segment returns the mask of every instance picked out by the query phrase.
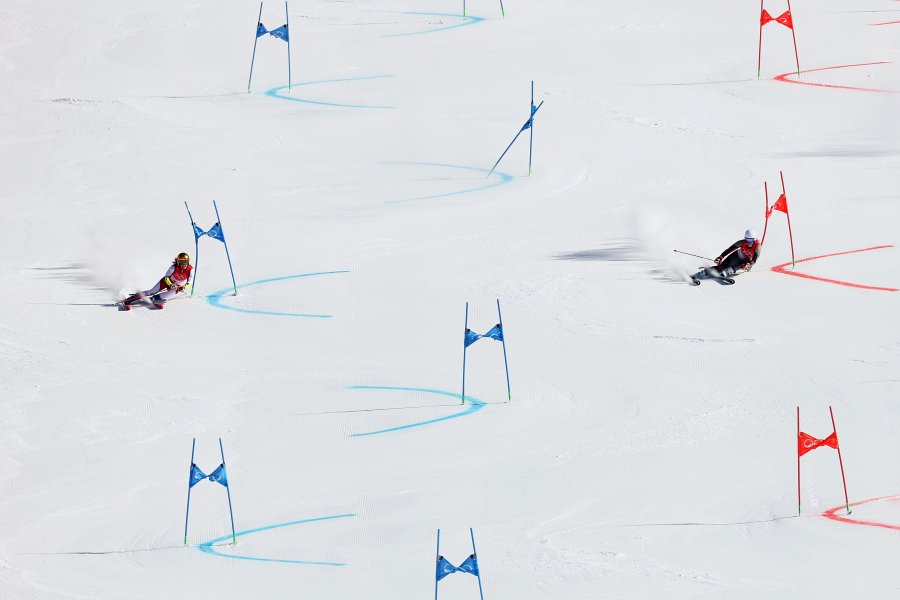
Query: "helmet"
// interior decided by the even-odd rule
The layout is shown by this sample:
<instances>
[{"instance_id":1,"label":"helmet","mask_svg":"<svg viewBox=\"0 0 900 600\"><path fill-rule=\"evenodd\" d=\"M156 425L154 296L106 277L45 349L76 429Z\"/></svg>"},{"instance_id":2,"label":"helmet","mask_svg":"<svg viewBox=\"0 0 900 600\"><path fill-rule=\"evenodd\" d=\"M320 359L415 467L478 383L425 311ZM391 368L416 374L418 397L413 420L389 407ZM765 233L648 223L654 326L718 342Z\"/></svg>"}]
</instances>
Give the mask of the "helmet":
<instances>
[{"instance_id":1,"label":"helmet","mask_svg":"<svg viewBox=\"0 0 900 600\"><path fill-rule=\"evenodd\" d=\"M183 264L189 264L190 260L189 256L187 253L183 252L178 254L175 260L176 263Z\"/></svg>"},{"instance_id":2,"label":"helmet","mask_svg":"<svg viewBox=\"0 0 900 600\"><path fill-rule=\"evenodd\" d=\"M756 234L754 230L750 229L749 229L745 231L744 238L747 240L755 241L756 239Z\"/></svg>"}]
</instances>

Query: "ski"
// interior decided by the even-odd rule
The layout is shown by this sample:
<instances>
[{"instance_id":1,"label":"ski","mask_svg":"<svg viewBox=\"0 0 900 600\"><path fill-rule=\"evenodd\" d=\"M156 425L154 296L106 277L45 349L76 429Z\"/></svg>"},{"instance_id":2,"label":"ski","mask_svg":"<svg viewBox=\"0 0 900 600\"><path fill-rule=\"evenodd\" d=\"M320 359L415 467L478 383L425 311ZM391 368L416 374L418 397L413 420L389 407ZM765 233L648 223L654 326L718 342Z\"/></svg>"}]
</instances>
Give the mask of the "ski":
<instances>
[{"instance_id":1,"label":"ski","mask_svg":"<svg viewBox=\"0 0 900 600\"><path fill-rule=\"evenodd\" d=\"M717 281L724 285L732 285L736 282L733 278L723 277L717 277L711 278ZM702 283L699 279L692 277L691 280L691 286L698 286Z\"/></svg>"},{"instance_id":2,"label":"ski","mask_svg":"<svg viewBox=\"0 0 900 600\"><path fill-rule=\"evenodd\" d=\"M717 275L713 269L709 267L702 267L698 273L690 277L692 286L699 286L701 283L701 277L717 281L721 284L726 285L732 285L736 282L733 278L722 275Z\"/></svg>"}]
</instances>

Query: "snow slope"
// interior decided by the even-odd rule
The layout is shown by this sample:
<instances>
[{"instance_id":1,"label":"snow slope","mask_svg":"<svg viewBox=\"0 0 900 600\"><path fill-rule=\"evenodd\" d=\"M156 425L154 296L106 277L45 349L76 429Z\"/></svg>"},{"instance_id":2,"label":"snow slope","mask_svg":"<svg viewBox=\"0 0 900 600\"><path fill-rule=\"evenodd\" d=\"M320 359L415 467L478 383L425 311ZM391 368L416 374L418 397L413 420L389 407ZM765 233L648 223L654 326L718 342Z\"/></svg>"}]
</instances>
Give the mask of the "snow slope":
<instances>
[{"instance_id":1,"label":"snow slope","mask_svg":"<svg viewBox=\"0 0 900 600\"><path fill-rule=\"evenodd\" d=\"M0 588L2 598L421 598L433 593L435 529L442 528L442 554L457 565L469 554L468 526L475 530L486 598L623 598L896 597L900 478L897 468L898 294L773 272L791 258L785 215L774 214L760 263L733 286L686 286L687 275L706 262L672 253L674 248L712 257L751 227L763 230L764 181L774 202L785 174L797 259L886 246L797 264L796 271L822 279L897 289L900 152L898 27L895 1L792 3L803 75L796 77L790 31L774 23L764 29L762 79L755 79L759 8L753 2L617 3L580 0L516 3L468 2L466 19L459 3L397 0L291 3L293 88L286 86L285 44L268 36L259 40L251 95L246 92L255 2L50 3L7 0L0 8L0 161L4 166L0 246ZM178 251L194 253L184 200L202 228L213 225L217 200L240 288L233 297L223 248L202 238L195 298L119 314L109 303L156 280ZM835 410L855 524L821 516L844 501L836 454L826 447L803 458L803 517L796 518L795 409L800 405L804 431L825 438ZM192 489L189 546L182 545L187 470L194 436L198 465L208 473L219 463L218 437L226 454L239 543L231 546L225 489L205 481ZM467 406L458 406L464 307L470 301L469 327L481 334L496 323L496 298L502 301L512 393L508 404L500 344L481 340L467 352ZM527 117L530 81L543 105L534 125L534 173L527 177L527 139L521 137L492 177L487 171ZM454 574L441 582L441 599L477 597L475 578ZM265 3L262 21L271 29L283 23L283 4Z\"/></svg>"}]
</instances>

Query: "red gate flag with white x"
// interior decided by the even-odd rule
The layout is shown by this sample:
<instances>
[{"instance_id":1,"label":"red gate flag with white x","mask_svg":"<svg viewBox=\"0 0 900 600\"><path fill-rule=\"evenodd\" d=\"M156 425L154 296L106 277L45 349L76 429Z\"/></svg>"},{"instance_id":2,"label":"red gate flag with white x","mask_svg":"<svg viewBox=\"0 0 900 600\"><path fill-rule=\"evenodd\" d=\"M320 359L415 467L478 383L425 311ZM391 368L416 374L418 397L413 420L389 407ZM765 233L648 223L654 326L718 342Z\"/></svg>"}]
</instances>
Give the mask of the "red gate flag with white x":
<instances>
[{"instance_id":1,"label":"red gate flag with white x","mask_svg":"<svg viewBox=\"0 0 900 600\"><path fill-rule=\"evenodd\" d=\"M838 449L838 441L836 432L834 432L826 438L824 440L818 439L804 432L800 432L798 438L798 455L801 456L813 450L822 446L828 446L835 449Z\"/></svg>"}]
</instances>

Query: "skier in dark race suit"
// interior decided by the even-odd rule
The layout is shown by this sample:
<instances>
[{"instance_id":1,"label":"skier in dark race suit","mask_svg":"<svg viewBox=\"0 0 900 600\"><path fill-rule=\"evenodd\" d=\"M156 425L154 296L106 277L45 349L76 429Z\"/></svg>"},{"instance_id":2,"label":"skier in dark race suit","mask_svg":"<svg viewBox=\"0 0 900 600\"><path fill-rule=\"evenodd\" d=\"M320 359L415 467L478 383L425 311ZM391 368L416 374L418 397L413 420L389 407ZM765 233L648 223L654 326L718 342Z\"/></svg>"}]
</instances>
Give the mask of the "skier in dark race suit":
<instances>
[{"instance_id":1,"label":"skier in dark race suit","mask_svg":"<svg viewBox=\"0 0 900 600\"><path fill-rule=\"evenodd\" d=\"M698 277L702 274L708 277L728 280L741 269L749 271L758 259L761 251L761 244L756 238L754 230L748 229L744 235L744 239L737 241L724 250L715 260L715 266L707 267L692 277L695 283L699 283Z\"/></svg>"}]
</instances>

